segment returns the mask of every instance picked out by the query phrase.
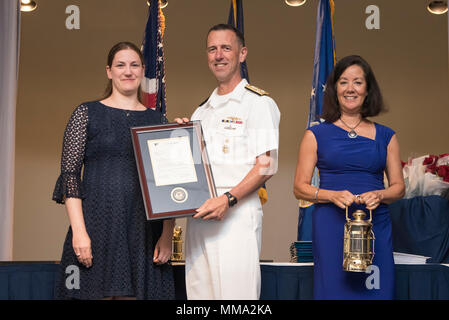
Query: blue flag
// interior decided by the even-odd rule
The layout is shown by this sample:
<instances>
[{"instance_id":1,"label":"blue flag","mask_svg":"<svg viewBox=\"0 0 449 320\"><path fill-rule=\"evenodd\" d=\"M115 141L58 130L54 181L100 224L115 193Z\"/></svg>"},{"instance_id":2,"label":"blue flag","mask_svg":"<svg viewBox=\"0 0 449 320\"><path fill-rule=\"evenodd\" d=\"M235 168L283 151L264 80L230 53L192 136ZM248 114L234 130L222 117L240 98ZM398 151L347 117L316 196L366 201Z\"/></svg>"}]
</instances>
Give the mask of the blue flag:
<instances>
[{"instance_id":1,"label":"blue flag","mask_svg":"<svg viewBox=\"0 0 449 320\"><path fill-rule=\"evenodd\" d=\"M335 45L333 29L333 20L334 4L333 0L320 0L318 7L317 14L316 33L314 59L313 78L309 112L307 127L309 128L314 125L320 123L320 116L322 112L322 105L326 82L329 75L334 67L336 62L335 49ZM314 207L313 203L301 200L299 206L298 230L297 241L312 241L312 214ZM319 179L316 167L312 180L312 185L319 186Z\"/></svg>"},{"instance_id":2,"label":"blue flag","mask_svg":"<svg viewBox=\"0 0 449 320\"><path fill-rule=\"evenodd\" d=\"M313 75L313 79L308 122L308 128L314 122L320 121L320 116L322 112L322 105L326 81L333 68L335 65L335 47L333 29L333 15L334 7L333 0L320 0L317 15L316 34Z\"/></svg>"},{"instance_id":3,"label":"blue flag","mask_svg":"<svg viewBox=\"0 0 449 320\"><path fill-rule=\"evenodd\" d=\"M229 14L228 23L229 24L236 28L243 34L244 34L244 24L243 9L242 0L231 0L231 5ZM250 83L249 76L246 61L244 61L241 65L241 77L245 79Z\"/></svg>"},{"instance_id":4,"label":"blue flag","mask_svg":"<svg viewBox=\"0 0 449 320\"><path fill-rule=\"evenodd\" d=\"M150 6L148 20L146 25L145 34L143 41L142 48L145 64L145 76L141 83L142 97L142 103L149 108L159 110L164 116L166 113L165 80L163 42L163 35L165 27L165 18L160 7L160 0L152 0Z\"/></svg>"}]
</instances>

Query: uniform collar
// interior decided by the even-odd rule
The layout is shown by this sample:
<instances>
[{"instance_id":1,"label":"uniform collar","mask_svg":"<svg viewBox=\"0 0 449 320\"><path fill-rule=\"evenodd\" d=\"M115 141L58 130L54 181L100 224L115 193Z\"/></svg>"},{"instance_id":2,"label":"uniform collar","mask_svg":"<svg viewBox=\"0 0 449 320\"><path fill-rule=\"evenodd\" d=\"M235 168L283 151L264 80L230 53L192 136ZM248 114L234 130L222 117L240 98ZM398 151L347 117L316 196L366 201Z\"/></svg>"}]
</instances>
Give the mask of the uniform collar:
<instances>
[{"instance_id":1,"label":"uniform collar","mask_svg":"<svg viewBox=\"0 0 449 320\"><path fill-rule=\"evenodd\" d=\"M215 88L215 89L208 100L207 104L212 107L215 108L222 106L228 102L230 100L241 101L245 92L245 87L248 83L246 79L242 79L236 87L229 93L225 95L219 95L217 94L218 88Z\"/></svg>"}]
</instances>

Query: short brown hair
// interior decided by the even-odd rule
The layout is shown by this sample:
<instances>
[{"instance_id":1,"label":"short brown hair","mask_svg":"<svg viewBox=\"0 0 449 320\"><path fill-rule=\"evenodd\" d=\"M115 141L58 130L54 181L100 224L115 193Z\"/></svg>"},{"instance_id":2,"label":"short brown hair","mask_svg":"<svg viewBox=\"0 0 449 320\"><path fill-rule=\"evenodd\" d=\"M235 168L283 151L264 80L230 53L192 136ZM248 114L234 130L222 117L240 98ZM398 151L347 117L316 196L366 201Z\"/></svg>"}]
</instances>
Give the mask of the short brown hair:
<instances>
[{"instance_id":1,"label":"short brown hair","mask_svg":"<svg viewBox=\"0 0 449 320\"><path fill-rule=\"evenodd\" d=\"M210 28L207 34L206 40L212 30L213 31L228 30L229 30L235 33L235 34L240 45L243 47L245 46L245 41L243 33L241 31L229 24L217 24Z\"/></svg>"}]
</instances>

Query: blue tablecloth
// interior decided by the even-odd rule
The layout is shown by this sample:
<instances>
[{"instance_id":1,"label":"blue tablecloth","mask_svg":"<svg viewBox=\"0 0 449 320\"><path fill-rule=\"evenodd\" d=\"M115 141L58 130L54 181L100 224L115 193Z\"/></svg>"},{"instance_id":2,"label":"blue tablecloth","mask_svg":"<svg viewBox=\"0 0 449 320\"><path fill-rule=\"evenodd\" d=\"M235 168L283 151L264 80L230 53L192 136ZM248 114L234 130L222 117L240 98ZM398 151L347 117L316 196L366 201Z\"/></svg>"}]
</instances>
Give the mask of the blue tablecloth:
<instances>
[{"instance_id":1,"label":"blue tablecloth","mask_svg":"<svg viewBox=\"0 0 449 320\"><path fill-rule=\"evenodd\" d=\"M427 256L432 258L428 262L435 263L449 263L449 201L443 197L437 196L428 196L424 197L416 197L409 199L403 199L395 202L390 205L390 214L392 223L393 247L393 251Z\"/></svg>"},{"instance_id":2,"label":"blue tablecloth","mask_svg":"<svg viewBox=\"0 0 449 320\"><path fill-rule=\"evenodd\" d=\"M56 272L60 265L56 263L47 262L45 263L15 263L0 264L0 300L48 300L53 299L53 290Z\"/></svg>"},{"instance_id":3,"label":"blue tablecloth","mask_svg":"<svg viewBox=\"0 0 449 320\"><path fill-rule=\"evenodd\" d=\"M55 263L16 263L0 264L0 300L49 300L53 298L53 291L55 275L59 265ZM449 267L437 264L428 264L426 265L396 265L396 299L406 300L411 299L428 300L449 299ZM261 300L304 300L313 299L313 266L309 265L287 264L280 265L272 264L261 264L262 277ZM185 299L184 266L174 266L177 291L177 299Z\"/></svg>"},{"instance_id":4,"label":"blue tablecloth","mask_svg":"<svg viewBox=\"0 0 449 320\"><path fill-rule=\"evenodd\" d=\"M400 300L449 300L449 267L438 264L427 264L425 265L395 265L395 299ZM313 299L313 266L303 266L296 264L286 265L266 264L261 266L262 274L262 281L261 300L292 300Z\"/></svg>"},{"instance_id":5,"label":"blue tablecloth","mask_svg":"<svg viewBox=\"0 0 449 320\"><path fill-rule=\"evenodd\" d=\"M261 264L261 271L262 278L261 289L261 300L308 300L313 299L313 266L307 266L295 264L275 265L277 264Z\"/></svg>"},{"instance_id":6,"label":"blue tablecloth","mask_svg":"<svg viewBox=\"0 0 449 320\"><path fill-rule=\"evenodd\" d=\"M0 262L0 300L53 300L55 277L59 267L58 262ZM183 265L173 267L174 271L175 287L175 296L177 300L186 300L184 269Z\"/></svg>"},{"instance_id":7,"label":"blue tablecloth","mask_svg":"<svg viewBox=\"0 0 449 320\"><path fill-rule=\"evenodd\" d=\"M436 264L428 264L426 265L395 265L396 285L396 299L403 300L449 300L449 267Z\"/></svg>"}]
</instances>

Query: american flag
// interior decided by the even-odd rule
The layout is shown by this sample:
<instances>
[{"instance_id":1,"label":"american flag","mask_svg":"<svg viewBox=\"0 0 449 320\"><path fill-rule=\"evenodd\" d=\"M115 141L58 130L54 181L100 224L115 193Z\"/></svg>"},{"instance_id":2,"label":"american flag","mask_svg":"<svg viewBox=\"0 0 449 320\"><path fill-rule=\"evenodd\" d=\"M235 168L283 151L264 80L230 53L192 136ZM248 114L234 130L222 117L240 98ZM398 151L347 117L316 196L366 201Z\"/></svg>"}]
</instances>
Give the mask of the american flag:
<instances>
[{"instance_id":1,"label":"american flag","mask_svg":"<svg viewBox=\"0 0 449 320\"><path fill-rule=\"evenodd\" d=\"M160 111L165 117L166 111L165 80L163 42L163 35L165 27L165 18L160 7L160 0L152 0L150 6L148 20L146 25L145 34L143 41L142 48L145 64L145 76L141 84L142 96L142 102L146 107Z\"/></svg>"}]
</instances>

